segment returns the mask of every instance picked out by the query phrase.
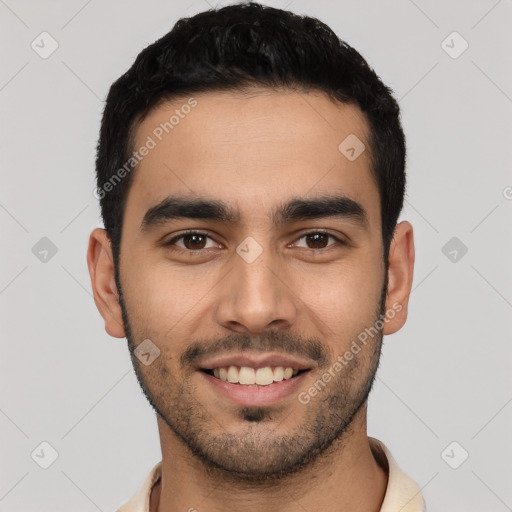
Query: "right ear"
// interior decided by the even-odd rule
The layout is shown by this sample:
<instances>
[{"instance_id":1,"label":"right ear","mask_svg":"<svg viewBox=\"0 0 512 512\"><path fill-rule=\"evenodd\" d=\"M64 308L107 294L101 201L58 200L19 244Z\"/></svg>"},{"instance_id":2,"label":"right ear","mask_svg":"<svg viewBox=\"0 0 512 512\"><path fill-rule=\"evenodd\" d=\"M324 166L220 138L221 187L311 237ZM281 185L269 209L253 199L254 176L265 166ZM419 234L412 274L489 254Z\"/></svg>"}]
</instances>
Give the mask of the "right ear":
<instances>
[{"instance_id":1,"label":"right ear","mask_svg":"<svg viewBox=\"0 0 512 512\"><path fill-rule=\"evenodd\" d=\"M123 338L126 336L122 316L122 311L119 302L119 295L115 281L114 267L111 243L107 233L104 229L97 228L92 231L89 240L89 244L87 254L87 261L95 303L105 322L105 329L108 334L117 338Z\"/></svg>"}]
</instances>

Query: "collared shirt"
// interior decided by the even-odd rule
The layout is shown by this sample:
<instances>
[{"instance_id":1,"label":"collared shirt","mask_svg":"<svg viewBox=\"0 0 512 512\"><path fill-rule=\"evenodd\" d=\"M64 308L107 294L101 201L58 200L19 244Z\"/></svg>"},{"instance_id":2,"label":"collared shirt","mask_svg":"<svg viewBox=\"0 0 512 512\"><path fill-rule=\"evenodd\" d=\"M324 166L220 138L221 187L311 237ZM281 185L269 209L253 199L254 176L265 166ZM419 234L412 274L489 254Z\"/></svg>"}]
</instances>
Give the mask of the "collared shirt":
<instances>
[{"instance_id":1,"label":"collared shirt","mask_svg":"<svg viewBox=\"0 0 512 512\"><path fill-rule=\"evenodd\" d=\"M426 510L423 498L420 490L417 484L401 470L385 445L379 441L373 438L369 438L372 451L379 464L388 466L388 482L384 499L381 507L380 512L425 512ZM150 512L150 498L152 489L157 482L161 479L161 472L162 462L160 461L153 467L140 487L130 500L120 507L116 512Z\"/></svg>"}]
</instances>

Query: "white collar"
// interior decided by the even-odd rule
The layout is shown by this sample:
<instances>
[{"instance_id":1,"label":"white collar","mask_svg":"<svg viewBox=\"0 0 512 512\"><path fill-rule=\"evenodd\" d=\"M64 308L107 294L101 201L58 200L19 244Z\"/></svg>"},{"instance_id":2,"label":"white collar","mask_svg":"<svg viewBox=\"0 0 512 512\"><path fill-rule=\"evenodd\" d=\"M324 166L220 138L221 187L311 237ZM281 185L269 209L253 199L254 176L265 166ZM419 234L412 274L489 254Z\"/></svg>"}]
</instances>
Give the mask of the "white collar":
<instances>
[{"instance_id":1,"label":"white collar","mask_svg":"<svg viewBox=\"0 0 512 512\"><path fill-rule=\"evenodd\" d=\"M388 472L388 482L385 497L380 512L426 512L425 504L418 485L408 476L401 470L385 445L376 439L370 437L369 440L372 451L375 457L382 466L387 464ZM150 498L152 489L157 482L161 479L162 463L160 460L151 470L140 487L130 500L120 507L117 512L149 512Z\"/></svg>"}]
</instances>

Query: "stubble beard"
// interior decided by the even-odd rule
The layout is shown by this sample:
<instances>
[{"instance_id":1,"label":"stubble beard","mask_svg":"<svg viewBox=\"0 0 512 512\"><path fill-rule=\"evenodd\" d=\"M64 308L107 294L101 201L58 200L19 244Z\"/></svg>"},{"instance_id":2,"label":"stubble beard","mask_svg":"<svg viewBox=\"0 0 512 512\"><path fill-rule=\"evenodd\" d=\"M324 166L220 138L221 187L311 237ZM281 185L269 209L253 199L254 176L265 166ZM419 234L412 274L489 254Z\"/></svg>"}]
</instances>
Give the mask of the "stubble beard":
<instances>
[{"instance_id":1,"label":"stubble beard","mask_svg":"<svg viewBox=\"0 0 512 512\"><path fill-rule=\"evenodd\" d=\"M287 412L278 406L268 407L240 407L237 418L242 428L237 428L236 432L222 431L222 418L213 416L206 406L198 400L189 376L178 380L163 363L165 358L160 357L155 360L150 371L138 359L134 353L138 337L134 336L121 288L119 299L131 358L139 384L150 405L180 441L208 472L214 472L225 479L256 484L266 484L275 483L312 465L323 454L332 450L350 436L350 427L354 419L366 404L379 364L383 335L381 328L370 344L366 345L307 405L296 402L303 421L288 434L276 435L275 431L294 411ZM383 291L374 323L384 314L386 289ZM332 367L333 360L327 366Z\"/></svg>"}]
</instances>

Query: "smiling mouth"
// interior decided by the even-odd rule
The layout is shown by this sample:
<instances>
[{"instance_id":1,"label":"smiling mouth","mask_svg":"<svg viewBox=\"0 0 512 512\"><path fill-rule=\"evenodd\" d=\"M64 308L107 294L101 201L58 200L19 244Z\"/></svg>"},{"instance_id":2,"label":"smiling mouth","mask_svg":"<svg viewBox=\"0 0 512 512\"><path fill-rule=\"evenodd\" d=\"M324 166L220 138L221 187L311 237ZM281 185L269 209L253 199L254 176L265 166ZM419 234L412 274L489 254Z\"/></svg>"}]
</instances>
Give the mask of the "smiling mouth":
<instances>
[{"instance_id":1,"label":"smiling mouth","mask_svg":"<svg viewBox=\"0 0 512 512\"><path fill-rule=\"evenodd\" d=\"M220 367L212 369L202 369L202 371L220 380L233 384L237 384L245 386L267 386L277 382L292 379L301 373L310 370L303 370L280 366L271 366L256 368L244 366L228 366L226 367Z\"/></svg>"}]
</instances>

